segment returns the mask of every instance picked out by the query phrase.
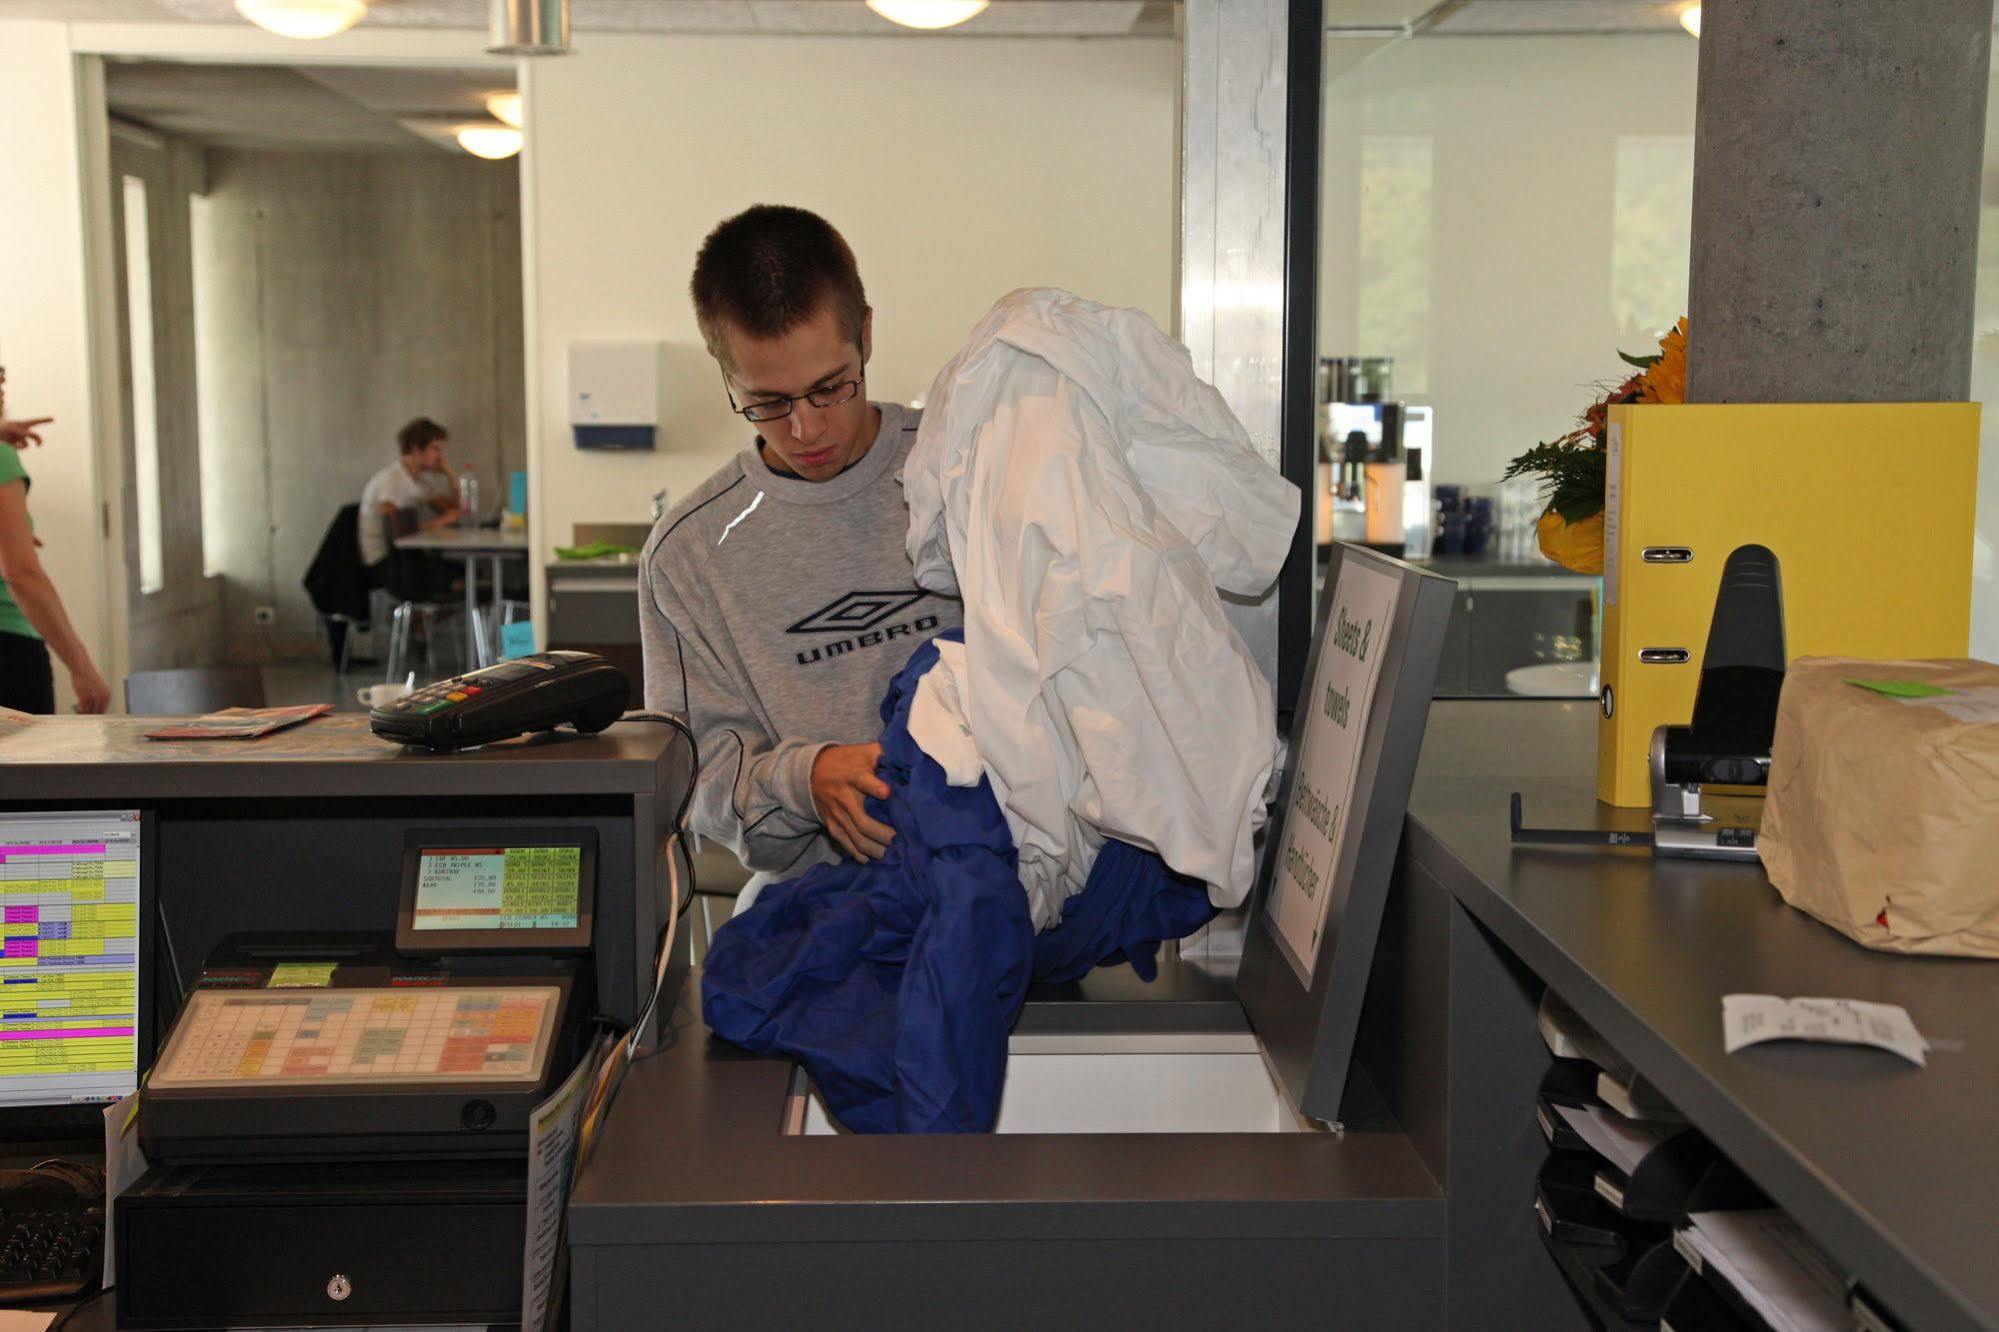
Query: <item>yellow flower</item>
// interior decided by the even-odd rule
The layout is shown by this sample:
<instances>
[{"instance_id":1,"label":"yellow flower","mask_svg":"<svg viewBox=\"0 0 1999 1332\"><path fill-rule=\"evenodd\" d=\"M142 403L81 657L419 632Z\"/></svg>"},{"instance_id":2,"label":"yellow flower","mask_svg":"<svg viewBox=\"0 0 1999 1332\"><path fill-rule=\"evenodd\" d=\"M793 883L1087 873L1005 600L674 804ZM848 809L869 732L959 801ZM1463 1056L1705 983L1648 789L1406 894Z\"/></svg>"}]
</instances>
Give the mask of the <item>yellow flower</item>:
<instances>
[{"instance_id":1,"label":"yellow flower","mask_svg":"<svg viewBox=\"0 0 1999 1332\"><path fill-rule=\"evenodd\" d=\"M1683 316L1661 340L1659 360L1642 375L1637 401L1643 403L1682 404L1686 399L1687 341L1688 320Z\"/></svg>"},{"instance_id":2,"label":"yellow flower","mask_svg":"<svg viewBox=\"0 0 1999 1332\"><path fill-rule=\"evenodd\" d=\"M1605 542L1605 516L1601 511L1579 523L1569 524L1551 509L1542 516L1537 526L1538 543L1543 554L1563 567L1579 573L1601 575L1604 570Z\"/></svg>"}]
</instances>

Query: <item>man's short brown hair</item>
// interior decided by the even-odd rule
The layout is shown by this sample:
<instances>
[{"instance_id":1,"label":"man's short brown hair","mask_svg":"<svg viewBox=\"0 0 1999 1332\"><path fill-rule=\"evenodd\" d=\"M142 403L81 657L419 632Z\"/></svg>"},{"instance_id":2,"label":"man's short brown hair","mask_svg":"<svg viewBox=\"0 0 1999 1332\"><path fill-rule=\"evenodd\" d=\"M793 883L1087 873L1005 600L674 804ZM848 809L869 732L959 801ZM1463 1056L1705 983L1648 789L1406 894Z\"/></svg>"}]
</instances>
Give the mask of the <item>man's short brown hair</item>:
<instances>
[{"instance_id":1,"label":"man's short brown hair","mask_svg":"<svg viewBox=\"0 0 1999 1332\"><path fill-rule=\"evenodd\" d=\"M690 288L699 327L710 352L726 365L722 330L727 325L758 341L779 337L813 317L823 303L830 301L843 336L859 345L869 308L853 252L839 232L817 214L792 206L756 205L718 225L707 237L698 253Z\"/></svg>"},{"instance_id":2,"label":"man's short brown hair","mask_svg":"<svg viewBox=\"0 0 1999 1332\"><path fill-rule=\"evenodd\" d=\"M397 436L401 453L405 455L424 449L434 441L448 438L448 432L441 425L427 417L419 417L409 422L399 431Z\"/></svg>"}]
</instances>

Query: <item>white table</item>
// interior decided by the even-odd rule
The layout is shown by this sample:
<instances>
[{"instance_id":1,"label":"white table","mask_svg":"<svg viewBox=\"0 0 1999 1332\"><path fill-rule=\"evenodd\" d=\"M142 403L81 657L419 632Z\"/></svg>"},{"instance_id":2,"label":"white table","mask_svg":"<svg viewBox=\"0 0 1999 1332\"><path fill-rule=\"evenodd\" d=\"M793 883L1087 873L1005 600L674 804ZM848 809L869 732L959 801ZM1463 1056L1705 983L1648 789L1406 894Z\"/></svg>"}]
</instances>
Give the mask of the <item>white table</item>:
<instances>
[{"instance_id":1,"label":"white table","mask_svg":"<svg viewBox=\"0 0 1999 1332\"><path fill-rule=\"evenodd\" d=\"M1595 697L1602 691L1597 661L1587 661L1542 663L1515 668L1506 672L1505 683L1510 693L1523 696L1564 698Z\"/></svg>"},{"instance_id":2,"label":"white table","mask_svg":"<svg viewBox=\"0 0 1999 1332\"><path fill-rule=\"evenodd\" d=\"M464 567L466 661L469 667L486 664L486 650L477 633L478 562L483 558L490 560L492 592L496 615L502 594L503 561L512 558L526 560L529 547L525 530L446 527L395 538L394 545L401 550L427 551L461 559Z\"/></svg>"}]
</instances>

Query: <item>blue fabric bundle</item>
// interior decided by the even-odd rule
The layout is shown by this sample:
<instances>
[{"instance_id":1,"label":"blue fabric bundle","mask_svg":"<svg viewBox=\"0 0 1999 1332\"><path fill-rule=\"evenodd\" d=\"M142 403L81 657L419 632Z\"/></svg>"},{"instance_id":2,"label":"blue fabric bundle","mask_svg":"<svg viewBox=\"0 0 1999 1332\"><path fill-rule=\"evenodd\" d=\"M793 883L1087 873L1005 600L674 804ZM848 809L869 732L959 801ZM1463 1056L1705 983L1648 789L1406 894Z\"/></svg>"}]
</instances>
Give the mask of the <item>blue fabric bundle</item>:
<instances>
[{"instance_id":1,"label":"blue fabric bundle","mask_svg":"<svg viewBox=\"0 0 1999 1332\"><path fill-rule=\"evenodd\" d=\"M991 1130L999 1110L1009 1036L1031 981L1074 981L1096 966L1129 960L1143 980L1155 977L1158 943L1190 933L1215 914L1202 883L1171 873L1155 854L1112 840L1101 850L1084 891L1066 903L1061 923L1036 937L1017 875L1015 848L990 785L957 788L909 736L907 723L918 680L938 660L935 646L925 642L895 678L883 702L880 774L892 792L886 801L869 801L869 812L897 833L878 862L823 865L763 891L752 908L717 931L703 968L704 1019L713 1032L752 1051L793 1056L805 1066L843 1126L858 1132L970 1132Z\"/></svg>"}]
</instances>

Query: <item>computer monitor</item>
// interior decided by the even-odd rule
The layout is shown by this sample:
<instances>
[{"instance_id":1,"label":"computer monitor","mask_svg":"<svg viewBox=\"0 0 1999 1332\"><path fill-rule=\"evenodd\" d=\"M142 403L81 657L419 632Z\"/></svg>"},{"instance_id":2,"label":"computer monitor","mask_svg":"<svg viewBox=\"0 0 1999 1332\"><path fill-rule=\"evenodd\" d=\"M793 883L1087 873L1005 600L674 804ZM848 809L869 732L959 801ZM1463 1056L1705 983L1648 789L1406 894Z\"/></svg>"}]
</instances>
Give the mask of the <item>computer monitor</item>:
<instances>
[{"instance_id":1,"label":"computer monitor","mask_svg":"<svg viewBox=\"0 0 1999 1332\"><path fill-rule=\"evenodd\" d=\"M144 960L150 944L154 831L150 816L137 809L0 811L0 1037L0 1139L15 1141L101 1130L101 1106L133 1093L149 1049L151 1013Z\"/></svg>"},{"instance_id":2,"label":"computer monitor","mask_svg":"<svg viewBox=\"0 0 1999 1332\"><path fill-rule=\"evenodd\" d=\"M402 892L396 928L396 950L409 956L468 952L547 953L587 951L591 943L596 879L596 836L591 828L413 830L406 835Z\"/></svg>"}]
</instances>

